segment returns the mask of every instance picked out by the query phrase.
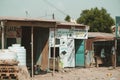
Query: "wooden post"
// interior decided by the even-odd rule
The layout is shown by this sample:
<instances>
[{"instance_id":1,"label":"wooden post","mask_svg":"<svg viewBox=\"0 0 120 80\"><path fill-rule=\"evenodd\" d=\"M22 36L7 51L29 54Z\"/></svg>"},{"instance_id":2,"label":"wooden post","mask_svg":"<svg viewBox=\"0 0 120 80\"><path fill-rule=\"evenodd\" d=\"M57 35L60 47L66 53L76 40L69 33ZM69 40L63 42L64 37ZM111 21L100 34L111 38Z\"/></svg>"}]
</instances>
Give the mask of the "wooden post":
<instances>
[{"instance_id":1,"label":"wooden post","mask_svg":"<svg viewBox=\"0 0 120 80\"><path fill-rule=\"evenodd\" d=\"M31 59L32 65L31 63L32 75L32 79L34 75L33 71L34 73L33 69L34 71L33 59L33 27L32 25L31 32L31 57L32 61Z\"/></svg>"},{"instance_id":2,"label":"wooden post","mask_svg":"<svg viewBox=\"0 0 120 80\"><path fill-rule=\"evenodd\" d=\"M2 38L1 42L2 46L2 51L4 48L4 23L5 22L1 21L1 25L2 31L2 36L1 40Z\"/></svg>"},{"instance_id":3,"label":"wooden post","mask_svg":"<svg viewBox=\"0 0 120 80\"><path fill-rule=\"evenodd\" d=\"M117 38L115 38L115 54L114 58L115 56L114 60L115 58L114 63L114 68L116 68L116 62L117 50Z\"/></svg>"},{"instance_id":4,"label":"wooden post","mask_svg":"<svg viewBox=\"0 0 120 80\"><path fill-rule=\"evenodd\" d=\"M54 29L54 48L53 61L53 70L52 77L54 75L55 67L55 56L56 50L55 46L56 42L56 28L57 24L55 24ZM53 20L55 19L54 14L54 12L52 16Z\"/></svg>"},{"instance_id":5,"label":"wooden post","mask_svg":"<svg viewBox=\"0 0 120 80\"><path fill-rule=\"evenodd\" d=\"M53 71L52 75L54 75L55 67L55 58L56 50L55 46L56 42L56 26L58 25L55 25L54 30L54 48L53 61Z\"/></svg>"},{"instance_id":6,"label":"wooden post","mask_svg":"<svg viewBox=\"0 0 120 80\"><path fill-rule=\"evenodd\" d=\"M54 14L53 12L52 19L54 20L55 19Z\"/></svg>"}]
</instances>

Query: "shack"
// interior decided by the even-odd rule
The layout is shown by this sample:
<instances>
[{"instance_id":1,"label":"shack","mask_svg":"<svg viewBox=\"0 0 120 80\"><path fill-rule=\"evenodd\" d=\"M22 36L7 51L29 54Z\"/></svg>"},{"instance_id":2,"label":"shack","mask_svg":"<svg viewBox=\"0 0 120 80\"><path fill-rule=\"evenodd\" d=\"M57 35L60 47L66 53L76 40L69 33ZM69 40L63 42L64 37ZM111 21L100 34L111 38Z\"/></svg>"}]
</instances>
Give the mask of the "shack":
<instances>
[{"instance_id":1,"label":"shack","mask_svg":"<svg viewBox=\"0 0 120 80\"><path fill-rule=\"evenodd\" d=\"M56 21L52 20L35 19L29 18L23 18L7 17L0 17L1 27L1 44L2 44L1 48L3 49L7 48L13 44L20 44L25 47L26 51L26 65L22 65L25 66L27 66L31 71L32 69L32 76L33 74L34 65L39 64L43 70L47 68L48 66L48 58L46 58L48 55L48 50L49 52L48 48L49 44L48 45L49 37L49 30L50 26L52 28L56 27Z\"/></svg>"},{"instance_id":2,"label":"shack","mask_svg":"<svg viewBox=\"0 0 120 80\"><path fill-rule=\"evenodd\" d=\"M50 52L50 58L53 57L53 52L54 42L56 42L55 49L56 54L55 55L56 58L59 58L63 65L61 66L66 67L84 67L84 57L85 43L85 39L89 38L88 37L88 26L79 24L72 23L68 22L70 23L64 22L66 23L60 22L62 23L57 24L56 32L55 33L53 28L50 29L50 38L49 43L50 47L49 45L51 51ZM55 39L54 39L53 35L54 37L54 32L55 34Z\"/></svg>"},{"instance_id":3,"label":"shack","mask_svg":"<svg viewBox=\"0 0 120 80\"><path fill-rule=\"evenodd\" d=\"M115 35L113 34L108 33L94 32L89 32L88 34L88 38L86 42L86 50L90 51L88 52L90 53L86 56L89 56L88 59L89 57L87 64L90 66L90 63L93 63L89 61L89 60L93 59L92 60L94 59L94 64L95 62L97 67L98 65L103 66L112 66L111 53L112 46L115 45L114 38L115 40ZM103 53L105 54L101 54L102 49L104 52ZM96 58L97 56L98 61L95 60Z\"/></svg>"},{"instance_id":4,"label":"shack","mask_svg":"<svg viewBox=\"0 0 120 80\"><path fill-rule=\"evenodd\" d=\"M1 45L1 49L6 49L13 44L21 44L21 46L24 46L26 50L26 65L23 66L27 66L31 71L32 75L34 74L33 69L34 71L34 65L39 65L42 70L46 70L49 69L50 66L49 59L53 57L59 57L63 63L63 67L71 67L84 66L85 61L84 58L85 40L86 39L88 38L88 26L79 24L63 22L52 20L37 19L29 18L25 18L7 17L0 17L0 31L1 35L0 36L1 40L0 42L2 46Z\"/></svg>"}]
</instances>

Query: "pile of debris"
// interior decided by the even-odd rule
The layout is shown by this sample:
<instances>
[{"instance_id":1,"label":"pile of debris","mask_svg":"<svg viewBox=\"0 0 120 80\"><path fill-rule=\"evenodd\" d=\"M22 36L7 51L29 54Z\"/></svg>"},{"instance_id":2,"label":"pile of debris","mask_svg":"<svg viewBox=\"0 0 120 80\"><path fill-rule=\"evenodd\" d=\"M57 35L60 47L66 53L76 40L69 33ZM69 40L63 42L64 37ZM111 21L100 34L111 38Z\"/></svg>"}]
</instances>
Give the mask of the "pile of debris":
<instances>
[{"instance_id":1,"label":"pile of debris","mask_svg":"<svg viewBox=\"0 0 120 80\"><path fill-rule=\"evenodd\" d=\"M5 50L0 50L0 80L31 80L29 79L30 77L30 76L27 70L27 69L26 65L22 65L18 64L20 63L18 59L18 57L16 53L16 52L11 51L7 49Z\"/></svg>"}]
</instances>

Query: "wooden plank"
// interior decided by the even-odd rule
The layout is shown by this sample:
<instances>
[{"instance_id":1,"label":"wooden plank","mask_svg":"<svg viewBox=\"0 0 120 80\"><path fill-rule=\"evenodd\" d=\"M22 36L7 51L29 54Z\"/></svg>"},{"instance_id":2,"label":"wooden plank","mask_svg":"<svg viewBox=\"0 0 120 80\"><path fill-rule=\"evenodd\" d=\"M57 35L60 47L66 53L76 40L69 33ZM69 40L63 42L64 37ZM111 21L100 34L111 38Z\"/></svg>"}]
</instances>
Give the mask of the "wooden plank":
<instances>
[{"instance_id":1,"label":"wooden plank","mask_svg":"<svg viewBox=\"0 0 120 80\"><path fill-rule=\"evenodd\" d=\"M48 41L47 39L47 41L42 52L42 58L41 67L44 71L45 70L48 68L48 52L49 54L48 49L48 44L49 46Z\"/></svg>"},{"instance_id":2,"label":"wooden plank","mask_svg":"<svg viewBox=\"0 0 120 80\"><path fill-rule=\"evenodd\" d=\"M60 60L56 58L57 59L51 58L49 60L49 64L50 64L49 68L53 70L54 69L59 71L60 69L60 65L59 64ZM53 66L53 62L55 61L55 66Z\"/></svg>"}]
</instances>

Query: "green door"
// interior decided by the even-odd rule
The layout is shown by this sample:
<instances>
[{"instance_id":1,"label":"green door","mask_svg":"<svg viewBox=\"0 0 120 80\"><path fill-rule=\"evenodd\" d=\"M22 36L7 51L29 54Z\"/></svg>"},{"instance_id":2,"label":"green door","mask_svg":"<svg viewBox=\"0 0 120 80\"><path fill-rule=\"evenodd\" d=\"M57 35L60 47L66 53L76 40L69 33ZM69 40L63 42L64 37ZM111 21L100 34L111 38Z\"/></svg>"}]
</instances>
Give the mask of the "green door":
<instances>
[{"instance_id":1,"label":"green door","mask_svg":"<svg viewBox=\"0 0 120 80\"><path fill-rule=\"evenodd\" d=\"M77 66L81 67L79 66L83 67L84 65L84 40L76 39L75 42L75 64L76 68Z\"/></svg>"}]
</instances>

